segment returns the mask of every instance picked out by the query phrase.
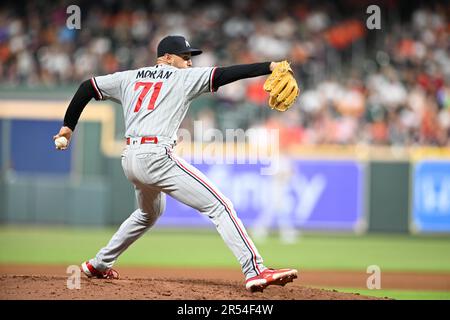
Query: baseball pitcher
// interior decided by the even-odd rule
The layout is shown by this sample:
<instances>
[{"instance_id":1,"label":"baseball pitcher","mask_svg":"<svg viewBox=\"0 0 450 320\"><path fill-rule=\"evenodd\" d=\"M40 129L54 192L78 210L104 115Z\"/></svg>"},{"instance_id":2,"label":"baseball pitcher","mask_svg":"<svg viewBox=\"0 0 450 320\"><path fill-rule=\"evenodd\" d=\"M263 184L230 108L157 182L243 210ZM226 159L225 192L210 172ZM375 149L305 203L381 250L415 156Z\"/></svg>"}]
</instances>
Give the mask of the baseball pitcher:
<instances>
[{"instance_id":1,"label":"baseball pitcher","mask_svg":"<svg viewBox=\"0 0 450 320\"><path fill-rule=\"evenodd\" d=\"M240 79L270 74L263 88L270 93L269 104L271 108L284 112L292 105L299 93L299 89L287 62L269 62L223 67L192 68L191 56L202 54L201 50L192 48L183 36L167 36L158 44L156 65L92 78L83 82L72 99L67 109L62 127L54 140L64 137L69 141L68 145L57 145L58 149L63 150L67 148L74 130L84 108L91 99L102 100L110 99L122 104L126 130L125 137L126 146L121 157L122 167L127 178L134 185L138 207L122 224L106 246L100 250L94 258L82 263L81 269L88 277L107 278L118 278L118 272L111 268L122 252L154 225L165 209L166 194L197 210L211 219L226 244L238 260L245 276L246 289L252 292L262 291L269 285L284 285L297 277L297 269L270 269L264 266L262 258L236 213L230 200L221 193L213 183L197 169L173 153L177 131L188 110L191 101L203 93L216 91L222 86Z\"/></svg>"}]
</instances>

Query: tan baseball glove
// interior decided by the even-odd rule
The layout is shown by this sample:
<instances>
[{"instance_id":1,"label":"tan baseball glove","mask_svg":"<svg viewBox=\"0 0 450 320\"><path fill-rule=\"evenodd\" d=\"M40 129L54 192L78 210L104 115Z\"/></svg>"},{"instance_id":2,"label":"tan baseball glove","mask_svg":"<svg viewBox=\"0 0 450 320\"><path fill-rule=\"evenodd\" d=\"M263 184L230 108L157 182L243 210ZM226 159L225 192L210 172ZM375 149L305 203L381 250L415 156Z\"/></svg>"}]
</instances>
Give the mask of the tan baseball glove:
<instances>
[{"instance_id":1,"label":"tan baseball glove","mask_svg":"<svg viewBox=\"0 0 450 320\"><path fill-rule=\"evenodd\" d=\"M271 74L267 79L264 84L264 90L270 93L269 101L269 105L271 109L275 109L279 111L285 111L289 109L293 104L299 94L299 90L298 85L293 75L293 71L288 62L285 60L278 63L274 69Z\"/></svg>"}]
</instances>

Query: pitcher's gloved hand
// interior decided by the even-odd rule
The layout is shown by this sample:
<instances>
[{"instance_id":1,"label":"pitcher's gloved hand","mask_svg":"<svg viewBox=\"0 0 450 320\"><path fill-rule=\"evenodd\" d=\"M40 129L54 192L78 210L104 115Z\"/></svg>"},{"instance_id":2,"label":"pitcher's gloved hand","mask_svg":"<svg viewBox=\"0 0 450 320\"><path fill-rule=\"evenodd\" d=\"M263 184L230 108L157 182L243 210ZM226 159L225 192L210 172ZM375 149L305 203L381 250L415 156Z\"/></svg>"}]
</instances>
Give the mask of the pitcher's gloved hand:
<instances>
[{"instance_id":1,"label":"pitcher's gloved hand","mask_svg":"<svg viewBox=\"0 0 450 320\"><path fill-rule=\"evenodd\" d=\"M276 64L271 74L267 79L264 84L264 90L270 93L269 102L270 108L275 109L279 111L286 111L292 106L296 99L299 94L299 90L297 82L293 75L293 71L288 62L285 60Z\"/></svg>"}]
</instances>

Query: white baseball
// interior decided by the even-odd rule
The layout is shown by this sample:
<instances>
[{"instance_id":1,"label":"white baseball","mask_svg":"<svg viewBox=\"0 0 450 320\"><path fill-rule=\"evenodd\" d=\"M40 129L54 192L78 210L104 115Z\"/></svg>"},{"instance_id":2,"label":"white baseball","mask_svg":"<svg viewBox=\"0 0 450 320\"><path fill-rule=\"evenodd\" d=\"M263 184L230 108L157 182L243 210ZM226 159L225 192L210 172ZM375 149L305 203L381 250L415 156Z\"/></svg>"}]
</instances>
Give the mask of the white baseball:
<instances>
[{"instance_id":1,"label":"white baseball","mask_svg":"<svg viewBox=\"0 0 450 320\"><path fill-rule=\"evenodd\" d=\"M64 137L58 137L58 138L54 140L55 144L55 146L59 149L67 147L68 143L68 140Z\"/></svg>"}]
</instances>

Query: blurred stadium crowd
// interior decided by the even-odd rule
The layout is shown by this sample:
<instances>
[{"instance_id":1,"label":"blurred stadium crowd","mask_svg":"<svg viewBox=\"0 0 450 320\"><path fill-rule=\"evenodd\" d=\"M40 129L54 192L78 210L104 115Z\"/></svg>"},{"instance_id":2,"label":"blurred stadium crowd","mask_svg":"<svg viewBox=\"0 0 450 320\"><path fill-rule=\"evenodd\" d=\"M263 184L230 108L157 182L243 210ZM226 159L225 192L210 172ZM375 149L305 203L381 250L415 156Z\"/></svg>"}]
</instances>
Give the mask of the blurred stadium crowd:
<instances>
[{"instance_id":1,"label":"blurred stadium crowd","mask_svg":"<svg viewBox=\"0 0 450 320\"><path fill-rule=\"evenodd\" d=\"M192 120L204 119L204 125L219 128L282 127L281 135L284 143L321 144L348 144L363 143L387 145L450 145L450 7L445 2L425 1L421 4L398 0L374 1L381 5L381 30L366 29L367 8L373 1L247 1L239 0L227 2L190 0L125 1L103 0L99 1L17 1L0 4L0 86L43 86L47 87L79 83L89 77L154 64L157 41L167 34L181 34L187 37L192 45L204 49L204 54L192 59L195 66L225 65L287 59L292 63L302 91L295 107L286 113L275 113L267 108L267 96L262 89L264 78L248 79L221 88L215 96L199 106L193 105L193 111L183 124L192 130ZM77 3L81 9L81 30L66 29L66 7Z\"/></svg>"}]
</instances>

